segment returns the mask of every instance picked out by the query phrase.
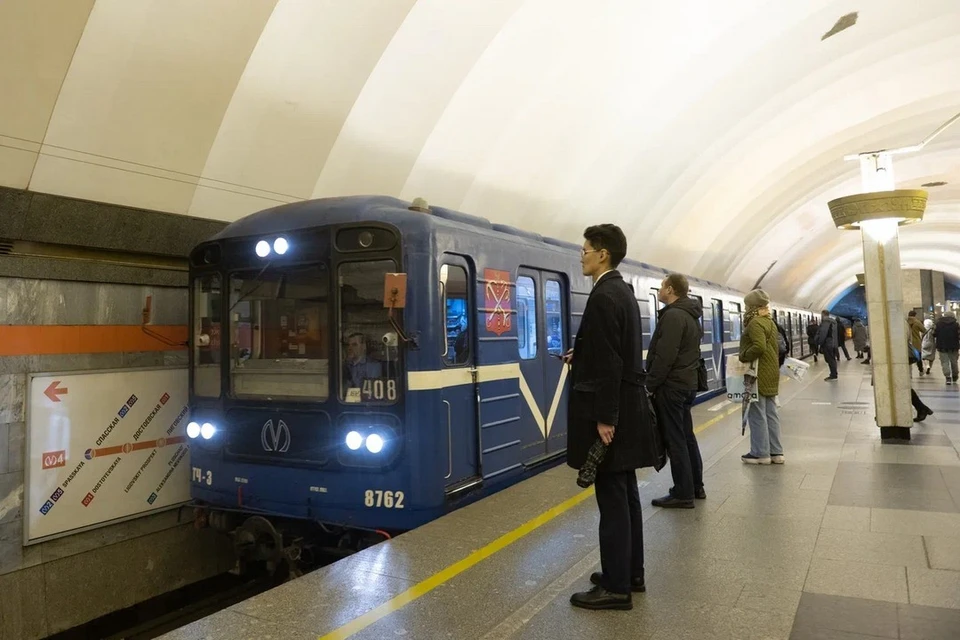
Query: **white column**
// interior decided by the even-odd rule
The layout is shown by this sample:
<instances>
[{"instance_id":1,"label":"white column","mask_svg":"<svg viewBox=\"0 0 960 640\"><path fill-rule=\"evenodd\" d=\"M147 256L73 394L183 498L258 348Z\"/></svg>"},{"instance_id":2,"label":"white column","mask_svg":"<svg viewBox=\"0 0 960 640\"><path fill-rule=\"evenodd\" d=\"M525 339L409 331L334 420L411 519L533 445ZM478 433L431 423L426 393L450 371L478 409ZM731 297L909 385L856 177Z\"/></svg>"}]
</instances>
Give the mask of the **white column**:
<instances>
[{"instance_id":1,"label":"white column","mask_svg":"<svg viewBox=\"0 0 960 640\"><path fill-rule=\"evenodd\" d=\"M906 318L904 314L897 218L879 220L867 220L861 223L861 230L864 261L864 275L869 325L877 426L881 427L881 438L909 438L909 430L913 423L913 411L911 401L911 371L908 358ZM861 157L861 164L864 192L889 191L895 189L891 158L885 155Z\"/></svg>"}]
</instances>

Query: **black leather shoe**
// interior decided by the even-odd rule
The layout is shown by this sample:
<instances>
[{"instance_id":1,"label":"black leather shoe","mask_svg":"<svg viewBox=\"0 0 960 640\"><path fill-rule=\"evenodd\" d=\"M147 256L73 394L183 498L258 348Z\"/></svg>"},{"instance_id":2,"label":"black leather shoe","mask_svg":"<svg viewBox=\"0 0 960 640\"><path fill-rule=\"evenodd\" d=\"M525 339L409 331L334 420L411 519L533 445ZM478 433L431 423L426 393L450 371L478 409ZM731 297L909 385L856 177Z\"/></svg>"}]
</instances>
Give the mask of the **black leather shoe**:
<instances>
[{"instance_id":1,"label":"black leather shoe","mask_svg":"<svg viewBox=\"0 0 960 640\"><path fill-rule=\"evenodd\" d=\"M916 418L914 418L914 422L920 422L924 421L926 417L930 415L934 415L934 412L928 407L924 406L922 409L918 410L918 414Z\"/></svg>"},{"instance_id":2,"label":"black leather shoe","mask_svg":"<svg viewBox=\"0 0 960 640\"><path fill-rule=\"evenodd\" d=\"M698 499L706 499L706 495L704 487L700 487L695 490L695 498Z\"/></svg>"},{"instance_id":3,"label":"black leather shoe","mask_svg":"<svg viewBox=\"0 0 960 640\"><path fill-rule=\"evenodd\" d=\"M686 500L676 498L671 495L668 495L661 498L653 499L652 504L653 506L665 508L679 508L690 509L694 508L694 502L692 499Z\"/></svg>"},{"instance_id":4,"label":"black leather shoe","mask_svg":"<svg viewBox=\"0 0 960 640\"><path fill-rule=\"evenodd\" d=\"M633 608L631 594L619 594L608 591L601 586L596 586L588 591L573 594L570 599L572 605L577 607L594 610L614 609L617 610L629 610Z\"/></svg>"},{"instance_id":5,"label":"black leather shoe","mask_svg":"<svg viewBox=\"0 0 960 640\"><path fill-rule=\"evenodd\" d=\"M632 578L631 581L630 588L632 592L645 592L646 590L644 580L643 578ZM602 586L603 582L603 574L600 572L595 572L591 574L590 579L591 583L595 585Z\"/></svg>"}]
</instances>

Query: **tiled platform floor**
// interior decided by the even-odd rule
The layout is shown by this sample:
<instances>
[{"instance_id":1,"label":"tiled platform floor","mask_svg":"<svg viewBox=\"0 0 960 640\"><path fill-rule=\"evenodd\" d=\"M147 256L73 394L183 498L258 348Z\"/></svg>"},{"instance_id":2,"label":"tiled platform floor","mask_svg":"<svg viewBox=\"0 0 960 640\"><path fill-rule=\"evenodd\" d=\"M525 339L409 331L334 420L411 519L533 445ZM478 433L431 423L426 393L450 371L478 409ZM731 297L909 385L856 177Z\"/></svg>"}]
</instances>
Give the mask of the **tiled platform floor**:
<instances>
[{"instance_id":1,"label":"tiled platform floor","mask_svg":"<svg viewBox=\"0 0 960 640\"><path fill-rule=\"evenodd\" d=\"M470 567L406 603L391 600L440 572L550 508L580 493L573 471L561 466L426 526L169 634L167 639L312 638L316 637L503 639L507 638L776 639L788 640L894 638L931 640L960 638L960 416L960 387L946 387L942 377L914 378L917 391L937 414L916 426L911 444L881 446L873 418L869 370L854 360L841 362L839 383L823 383L824 364L815 365L805 383L785 383L781 396L785 466L747 467L738 458L748 448L735 413L700 433L708 497L692 511L660 510L648 505L669 486L669 471L641 473L648 593L635 595L632 612L587 612L569 606L571 592L588 588L588 574L598 568L597 508L591 497ZM716 400L696 408L695 421L701 425L732 409ZM354 628L341 627L359 618Z\"/></svg>"}]
</instances>

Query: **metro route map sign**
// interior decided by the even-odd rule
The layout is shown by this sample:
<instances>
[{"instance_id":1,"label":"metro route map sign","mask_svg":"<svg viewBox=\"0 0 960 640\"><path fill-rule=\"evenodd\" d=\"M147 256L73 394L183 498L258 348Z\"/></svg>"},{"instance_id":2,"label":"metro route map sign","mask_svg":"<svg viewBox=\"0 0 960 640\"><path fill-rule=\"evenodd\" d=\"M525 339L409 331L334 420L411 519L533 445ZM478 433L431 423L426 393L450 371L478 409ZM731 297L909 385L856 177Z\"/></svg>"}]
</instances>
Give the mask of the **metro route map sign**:
<instances>
[{"instance_id":1,"label":"metro route map sign","mask_svg":"<svg viewBox=\"0 0 960 640\"><path fill-rule=\"evenodd\" d=\"M27 406L27 441L25 513L25 542L31 542L99 526L189 501L189 463L184 461L190 451L185 431L188 420L187 369L154 369L111 372L75 372L54 376L43 374L30 377Z\"/></svg>"}]
</instances>

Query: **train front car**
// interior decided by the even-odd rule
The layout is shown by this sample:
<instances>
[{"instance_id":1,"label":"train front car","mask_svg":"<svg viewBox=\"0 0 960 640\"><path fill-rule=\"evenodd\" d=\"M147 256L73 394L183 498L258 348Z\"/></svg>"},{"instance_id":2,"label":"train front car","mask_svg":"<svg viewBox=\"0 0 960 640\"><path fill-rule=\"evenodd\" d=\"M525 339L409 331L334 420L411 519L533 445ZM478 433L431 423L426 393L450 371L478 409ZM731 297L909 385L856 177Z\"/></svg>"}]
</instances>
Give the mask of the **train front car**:
<instances>
[{"instance_id":1,"label":"train front car","mask_svg":"<svg viewBox=\"0 0 960 640\"><path fill-rule=\"evenodd\" d=\"M191 421L187 427L191 443L192 491L200 522L232 534L240 558L272 566L316 554L319 547L348 553L383 538L384 532L410 529L420 516L411 503L411 438L405 427L405 366L404 287L403 240L398 226L382 222L375 203L341 198L326 206L323 201L292 204L244 218L194 250L191 257Z\"/></svg>"}]
</instances>

